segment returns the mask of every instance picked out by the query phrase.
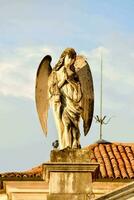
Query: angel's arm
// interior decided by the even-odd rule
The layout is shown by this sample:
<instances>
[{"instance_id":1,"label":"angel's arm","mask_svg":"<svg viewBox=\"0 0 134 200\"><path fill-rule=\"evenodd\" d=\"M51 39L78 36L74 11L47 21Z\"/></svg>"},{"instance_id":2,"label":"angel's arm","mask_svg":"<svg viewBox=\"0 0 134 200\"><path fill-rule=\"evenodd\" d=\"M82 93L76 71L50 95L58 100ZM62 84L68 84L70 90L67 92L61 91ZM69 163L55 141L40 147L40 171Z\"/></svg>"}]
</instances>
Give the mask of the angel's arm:
<instances>
[{"instance_id":1,"label":"angel's arm","mask_svg":"<svg viewBox=\"0 0 134 200\"><path fill-rule=\"evenodd\" d=\"M60 82L59 80L58 87L59 89L64 85L67 79L63 77L63 78Z\"/></svg>"},{"instance_id":2,"label":"angel's arm","mask_svg":"<svg viewBox=\"0 0 134 200\"><path fill-rule=\"evenodd\" d=\"M50 100L53 96L57 96L59 100L60 94L60 93L58 85L57 75L55 71L52 71L51 76L51 78L49 80L49 87L48 88L49 98Z\"/></svg>"}]
</instances>

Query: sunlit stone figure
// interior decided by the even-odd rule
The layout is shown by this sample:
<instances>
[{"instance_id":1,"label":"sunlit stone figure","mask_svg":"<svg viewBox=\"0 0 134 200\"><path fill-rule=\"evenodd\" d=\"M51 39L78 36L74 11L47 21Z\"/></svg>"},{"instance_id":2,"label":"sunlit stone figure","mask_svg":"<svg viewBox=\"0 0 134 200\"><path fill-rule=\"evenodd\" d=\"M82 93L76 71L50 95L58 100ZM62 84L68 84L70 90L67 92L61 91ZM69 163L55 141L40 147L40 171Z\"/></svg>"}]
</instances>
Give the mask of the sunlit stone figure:
<instances>
[{"instance_id":1,"label":"sunlit stone figure","mask_svg":"<svg viewBox=\"0 0 134 200\"><path fill-rule=\"evenodd\" d=\"M58 132L59 143L60 149L69 148L77 149L81 147L80 142L80 133L79 126L80 116L83 120L84 136L88 133L91 125L93 114L94 102L93 83L91 74L89 66L87 62L83 56L78 56L73 48L66 48L60 56L59 60L53 69L50 64L51 62L51 56L48 55L44 57L40 64L37 72L36 83L36 104L39 117L42 128L45 133L47 133L47 123L48 109L50 104L52 106L57 128Z\"/></svg>"}]
</instances>

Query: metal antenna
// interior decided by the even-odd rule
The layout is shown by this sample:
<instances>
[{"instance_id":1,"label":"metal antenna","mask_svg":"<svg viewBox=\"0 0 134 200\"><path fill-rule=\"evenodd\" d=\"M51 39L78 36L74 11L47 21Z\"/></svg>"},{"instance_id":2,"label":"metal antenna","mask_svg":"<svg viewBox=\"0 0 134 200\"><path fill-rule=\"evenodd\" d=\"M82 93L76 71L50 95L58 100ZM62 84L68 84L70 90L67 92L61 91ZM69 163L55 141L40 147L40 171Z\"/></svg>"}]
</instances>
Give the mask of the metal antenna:
<instances>
[{"instance_id":1,"label":"metal antenna","mask_svg":"<svg viewBox=\"0 0 134 200\"><path fill-rule=\"evenodd\" d=\"M95 118L96 122L100 124L100 140L102 140L102 136L103 132L102 134L102 127L104 123L105 125L108 124L111 119L110 117L107 121L106 123L105 120L107 116L105 116L107 115L103 116L103 64L102 55L102 51L101 53L101 66L100 81L100 116L97 115L93 118Z\"/></svg>"},{"instance_id":2,"label":"metal antenna","mask_svg":"<svg viewBox=\"0 0 134 200\"><path fill-rule=\"evenodd\" d=\"M101 53L101 71L100 76L101 74L100 81L100 139L102 139L102 111L103 101L102 97L103 93L103 66L102 55L102 51Z\"/></svg>"}]
</instances>

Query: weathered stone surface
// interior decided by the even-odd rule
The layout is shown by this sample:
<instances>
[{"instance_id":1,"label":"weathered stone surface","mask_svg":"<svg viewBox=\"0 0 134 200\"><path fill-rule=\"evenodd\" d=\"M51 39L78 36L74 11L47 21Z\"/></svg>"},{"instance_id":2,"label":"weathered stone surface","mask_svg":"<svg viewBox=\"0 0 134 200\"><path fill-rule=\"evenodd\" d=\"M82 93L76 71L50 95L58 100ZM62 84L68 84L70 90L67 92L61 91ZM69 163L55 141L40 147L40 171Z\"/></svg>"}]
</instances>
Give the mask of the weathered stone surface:
<instances>
[{"instance_id":1,"label":"weathered stone surface","mask_svg":"<svg viewBox=\"0 0 134 200\"><path fill-rule=\"evenodd\" d=\"M9 198L10 199L12 200L12 198L14 198L14 200L16 199L16 200L23 200L24 199L24 200L27 200L27 199L29 200L30 199L31 200L32 199L32 200L35 200L36 198L34 198L34 197L37 197L37 195L39 196L38 200L45 200L43 199L45 194L49 192L48 184L45 181L6 181L4 182L4 189L5 190ZM24 194L24 198L22 198ZM32 198L32 195L33 195L33 198ZM31 196L31 199L30 199L30 196ZM20 197L19 194L20 194ZM25 195L26 194L26 195ZM41 195L40 194L41 194Z\"/></svg>"},{"instance_id":2,"label":"weathered stone surface","mask_svg":"<svg viewBox=\"0 0 134 200\"><path fill-rule=\"evenodd\" d=\"M112 180L110 181L104 181L100 180L98 181L94 181L92 184L93 191L95 198L101 197L103 195L111 192L116 189L118 189L122 187L127 185L129 182L128 183L125 179L125 181L117 180L117 182L115 181L112 182Z\"/></svg>"},{"instance_id":3,"label":"weathered stone surface","mask_svg":"<svg viewBox=\"0 0 134 200\"><path fill-rule=\"evenodd\" d=\"M16 193L12 193L12 195L11 200L47 200L47 194L43 193L38 193L33 191L33 193L23 193L25 192L21 193L20 192Z\"/></svg>"},{"instance_id":4,"label":"weathered stone surface","mask_svg":"<svg viewBox=\"0 0 134 200\"><path fill-rule=\"evenodd\" d=\"M49 183L49 194L46 200L88 200L90 195L92 194L92 174L96 172L98 170L99 166L97 163L93 164L89 163L72 163L55 162L51 163L45 163L43 166L43 177L47 183L48 181Z\"/></svg>"},{"instance_id":5,"label":"weathered stone surface","mask_svg":"<svg viewBox=\"0 0 134 200\"><path fill-rule=\"evenodd\" d=\"M59 173L54 172L52 173L50 173L49 191L49 192L53 194L56 193L62 194L60 193L69 194L73 194L77 193L78 194L82 193L89 194L91 192L91 188L90 186L92 182L92 180L91 173L87 172L57 172Z\"/></svg>"},{"instance_id":6,"label":"weathered stone surface","mask_svg":"<svg viewBox=\"0 0 134 200\"><path fill-rule=\"evenodd\" d=\"M66 148L68 149L58 150L52 150L50 156L50 162L66 162L70 163L77 162L81 163L84 162L84 163L86 162L90 163L90 158L91 152L90 150L82 149L70 149Z\"/></svg>"},{"instance_id":7,"label":"weathered stone surface","mask_svg":"<svg viewBox=\"0 0 134 200\"><path fill-rule=\"evenodd\" d=\"M93 177L96 177L96 173L98 176L98 173L97 173L99 169L99 164L95 163L77 163L73 162L75 163L59 162L49 162L51 163L47 162L49 163L44 163L43 166L43 180L46 180L44 181L49 182L50 178L50 173L57 173L61 172L68 173L66 172L70 173L74 173L78 172L80 173L84 172L89 174L92 173Z\"/></svg>"},{"instance_id":8,"label":"weathered stone surface","mask_svg":"<svg viewBox=\"0 0 134 200\"><path fill-rule=\"evenodd\" d=\"M0 200L8 200L8 198L7 194L1 193L0 194Z\"/></svg>"},{"instance_id":9,"label":"weathered stone surface","mask_svg":"<svg viewBox=\"0 0 134 200\"><path fill-rule=\"evenodd\" d=\"M88 200L92 193L92 177L95 177L98 172L99 168L99 164L95 163L90 163L90 157L91 151L83 149L65 149L63 150L55 150L51 151L51 157L50 162L46 163L43 164L43 179L47 182L49 183L49 194L46 200Z\"/></svg>"},{"instance_id":10,"label":"weathered stone surface","mask_svg":"<svg viewBox=\"0 0 134 200\"><path fill-rule=\"evenodd\" d=\"M47 200L89 200L89 199L88 195L82 194L78 194L80 195L76 194L59 194L61 195L55 194L51 194L47 196Z\"/></svg>"}]
</instances>

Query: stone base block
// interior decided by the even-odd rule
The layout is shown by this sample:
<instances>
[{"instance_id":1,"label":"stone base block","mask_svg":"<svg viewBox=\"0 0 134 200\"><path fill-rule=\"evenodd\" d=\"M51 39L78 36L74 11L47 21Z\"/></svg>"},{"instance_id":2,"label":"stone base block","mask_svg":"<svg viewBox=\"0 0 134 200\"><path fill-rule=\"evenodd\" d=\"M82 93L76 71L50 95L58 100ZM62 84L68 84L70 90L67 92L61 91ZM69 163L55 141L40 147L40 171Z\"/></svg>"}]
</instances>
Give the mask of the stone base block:
<instances>
[{"instance_id":1,"label":"stone base block","mask_svg":"<svg viewBox=\"0 0 134 200\"><path fill-rule=\"evenodd\" d=\"M48 196L48 199L56 200L60 198L66 200L62 197L65 195L67 200L72 200L72 196L74 200L86 200L87 195L92 193L92 177L94 173L95 175L98 168L99 166L96 162L95 164L91 163L67 163L59 162L61 163L53 162L55 163L50 162L52 163L45 163L43 166L43 177L45 181L49 183L49 191L50 199Z\"/></svg>"},{"instance_id":2,"label":"stone base block","mask_svg":"<svg viewBox=\"0 0 134 200\"><path fill-rule=\"evenodd\" d=\"M72 162L82 163L84 162L85 163L87 162L88 163L90 162L90 158L91 152L90 150L82 149L75 149L65 148L67 149L59 150L52 150L50 156L50 162L63 162L74 163Z\"/></svg>"},{"instance_id":3,"label":"stone base block","mask_svg":"<svg viewBox=\"0 0 134 200\"><path fill-rule=\"evenodd\" d=\"M81 193L85 193L87 194L91 192L91 187L89 187L92 183L92 177L91 173L87 172L53 172L54 173L50 173L49 191L50 193L55 194L57 193L62 194L62 193L66 194L73 194L77 193L77 194Z\"/></svg>"},{"instance_id":4,"label":"stone base block","mask_svg":"<svg viewBox=\"0 0 134 200\"><path fill-rule=\"evenodd\" d=\"M47 196L47 200L89 200L89 196L84 194L51 194Z\"/></svg>"}]
</instances>

